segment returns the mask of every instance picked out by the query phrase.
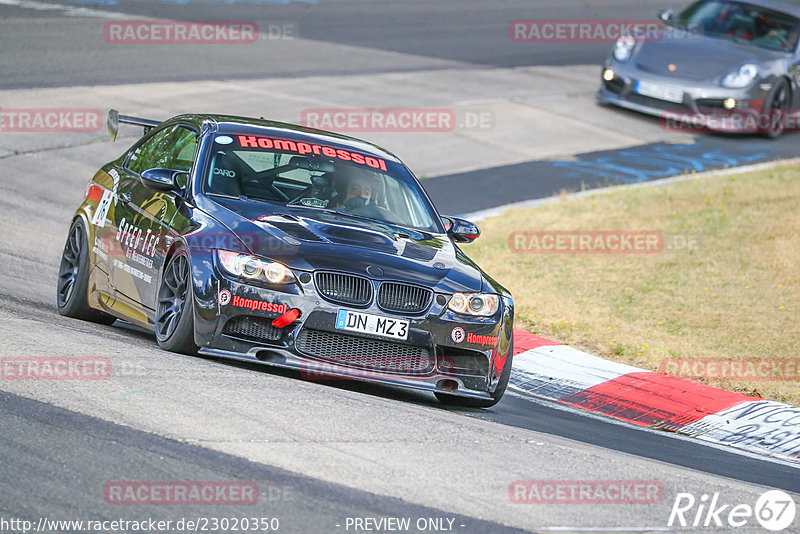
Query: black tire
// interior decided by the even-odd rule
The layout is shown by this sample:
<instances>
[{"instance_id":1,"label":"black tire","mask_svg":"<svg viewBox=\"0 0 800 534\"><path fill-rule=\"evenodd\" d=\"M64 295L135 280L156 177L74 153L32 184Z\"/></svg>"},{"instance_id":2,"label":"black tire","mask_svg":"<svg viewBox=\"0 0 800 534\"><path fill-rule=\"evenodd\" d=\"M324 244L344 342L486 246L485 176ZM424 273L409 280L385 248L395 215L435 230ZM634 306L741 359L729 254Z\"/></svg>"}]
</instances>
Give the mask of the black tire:
<instances>
[{"instance_id":1,"label":"black tire","mask_svg":"<svg viewBox=\"0 0 800 534\"><path fill-rule=\"evenodd\" d=\"M191 286L190 268L189 257L186 251L181 249L174 253L169 259L163 275L157 296L155 322L155 331L158 344L164 350L186 354L195 354L199 348L194 342L193 301Z\"/></svg>"},{"instance_id":2,"label":"black tire","mask_svg":"<svg viewBox=\"0 0 800 534\"><path fill-rule=\"evenodd\" d=\"M766 99L763 105L761 113L761 121L768 126L762 129L762 135L771 139L775 139L785 132L786 120L791 102L791 90L789 84L785 79L781 78L773 87Z\"/></svg>"},{"instance_id":3,"label":"black tire","mask_svg":"<svg viewBox=\"0 0 800 534\"><path fill-rule=\"evenodd\" d=\"M513 360L513 337L512 337L505 366L501 374L498 385L495 391L491 393L492 399L479 399L459 396L451 394L438 392L433 392L439 401L446 405L475 408L488 408L497 404L503 396L507 388L509 382Z\"/></svg>"},{"instance_id":4,"label":"black tire","mask_svg":"<svg viewBox=\"0 0 800 534\"><path fill-rule=\"evenodd\" d=\"M69 317L109 325L117 319L107 313L91 308L88 303L88 282L90 269L87 231L82 219L78 218L72 224L62 255L57 286L56 304L59 314Z\"/></svg>"}]
</instances>

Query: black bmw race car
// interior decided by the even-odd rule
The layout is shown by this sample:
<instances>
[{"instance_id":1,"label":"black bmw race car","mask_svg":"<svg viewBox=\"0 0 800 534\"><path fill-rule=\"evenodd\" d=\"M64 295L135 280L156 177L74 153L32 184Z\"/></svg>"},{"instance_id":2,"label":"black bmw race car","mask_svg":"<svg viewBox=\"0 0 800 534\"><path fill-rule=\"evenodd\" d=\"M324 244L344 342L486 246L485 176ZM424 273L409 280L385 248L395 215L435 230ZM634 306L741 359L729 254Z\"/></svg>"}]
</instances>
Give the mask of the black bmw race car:
<instances>
[{"instance_id":1,"label":"black bmw race car","mask_svg":"<svg viewBox=\"0 0 800 534\"><path fill-rule=\"evenodd\" d=\"M513 348L513 302L509 292L481 270L457 246L478 238L478 227L462 219L440 216L416 178L396 156L374 145L350 137L279 122L221 115L181 115L163 122L122 116L112 109L108 128L115 139L120 122L144 126L145 135L119 158L103 166L87 184L85 198L74 215L60 266L57 295L58 310L62 315L109 324L116 318L154 330L158 344L165 350L255 361L298 370L306 377L358 379L430 391L446 404L488 408L500 401L509 380Z\"/></svg>"}]
</instances>

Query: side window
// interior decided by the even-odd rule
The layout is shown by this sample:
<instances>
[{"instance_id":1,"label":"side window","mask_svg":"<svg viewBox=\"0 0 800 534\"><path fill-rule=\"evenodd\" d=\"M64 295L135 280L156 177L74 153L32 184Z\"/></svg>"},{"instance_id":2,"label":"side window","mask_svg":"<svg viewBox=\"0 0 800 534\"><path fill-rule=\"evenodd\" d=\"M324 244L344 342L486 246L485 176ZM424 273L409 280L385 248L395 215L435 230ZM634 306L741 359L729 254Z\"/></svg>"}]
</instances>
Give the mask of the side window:
<instances>
[{"instance_id":1,"label":"side window","mask_svg":"<svg viewBox=\"0 0 800 534\"><path fill-rule=\"evenodd\" d=\"M189 172L193 164L197 147L197 140L193 131L180 126L173 127L164 129L156 133L147 141L135 149L129 160L128 169L140 175L143 171L153 168L166 168Z\"/></svg>"}]
</instances>

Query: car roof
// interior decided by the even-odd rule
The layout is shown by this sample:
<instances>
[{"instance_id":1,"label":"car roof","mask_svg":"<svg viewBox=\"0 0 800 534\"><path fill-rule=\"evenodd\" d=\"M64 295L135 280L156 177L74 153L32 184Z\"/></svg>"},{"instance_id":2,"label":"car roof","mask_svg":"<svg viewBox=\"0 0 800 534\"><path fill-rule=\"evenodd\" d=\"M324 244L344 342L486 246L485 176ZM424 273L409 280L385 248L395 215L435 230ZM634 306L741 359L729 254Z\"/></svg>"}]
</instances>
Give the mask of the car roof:
<instances>
[{"instance_id":1,"label":"car roof","mask_svg":"<svg viewBox=\"0 0 800 534\"><path fill-rule=\"evenodd\" d=\"M336 133L283 122L230 115L210 114L183 114L164 122L182 122L191 124L200 130L206 125L211 127L215 133L224 134L239 134L269 136L287 136L293 140L300 140L314 144L325 144L354 149L368 155L380 157L398 163L402 163L399 158L389 151L375 144L356 138Z\"/></svg>"}]
</instances>

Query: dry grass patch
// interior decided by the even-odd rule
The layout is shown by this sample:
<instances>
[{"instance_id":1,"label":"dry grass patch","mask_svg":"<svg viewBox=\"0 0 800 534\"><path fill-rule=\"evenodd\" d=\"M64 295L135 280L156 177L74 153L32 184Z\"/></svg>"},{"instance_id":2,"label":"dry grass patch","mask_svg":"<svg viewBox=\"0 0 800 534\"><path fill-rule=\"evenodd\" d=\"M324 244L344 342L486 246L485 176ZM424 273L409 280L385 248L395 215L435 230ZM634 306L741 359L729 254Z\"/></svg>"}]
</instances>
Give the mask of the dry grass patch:
<instances>
[{"instance_id":1,"label":"dry grass patch","mask_svg":"<svg viewBox=\"0 0 800 534\"><path fill-rule=\"evenodd\" d=\"M559 202L535 208L511 210L481 223L482 236L475 244L464 247L465 252L512 292L517 307L516 326L615 361L657 371L665 359L702 358L731 359L764 359L774 363L780 358L800 358L800 166L785 166L754 173L691 179L666 185L605 192L579 198L564 197ZM655 254L529 254L513 252L508 239L512 232L545 230L623 230L663 232L665 250ZM705 375L684 377L719 387L800 405L800 374L789 381L737 381Z\"/></svg>"}]
</instances>

